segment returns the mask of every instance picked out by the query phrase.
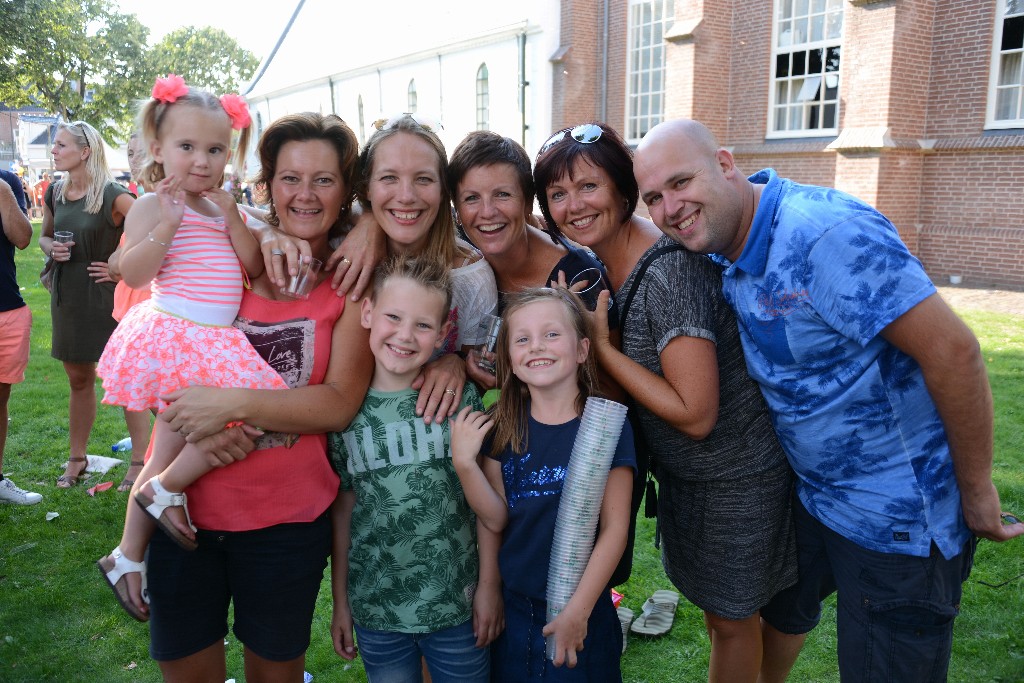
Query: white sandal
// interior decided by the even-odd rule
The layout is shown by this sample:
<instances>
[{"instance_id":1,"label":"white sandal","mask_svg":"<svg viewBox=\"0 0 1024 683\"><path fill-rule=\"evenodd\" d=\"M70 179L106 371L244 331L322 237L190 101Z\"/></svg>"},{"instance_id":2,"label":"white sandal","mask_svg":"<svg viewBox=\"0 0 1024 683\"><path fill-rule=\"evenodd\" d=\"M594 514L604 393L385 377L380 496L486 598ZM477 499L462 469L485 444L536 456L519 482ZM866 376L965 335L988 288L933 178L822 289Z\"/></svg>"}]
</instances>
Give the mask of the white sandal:
<instances>
[{"instance_id":1,"label":"white sandal","mask_svg":"<svg viewBox=\"0 0 1024 683\"><path fill-rule=\"evenodd\" d=\"M149 605L146 566L145 562L137 562L126 558L118 545L110 554L97 561L97 567L112 590L121 607L138 621L143 622L149 620L149 615L139 610L130 598L127 582L124 578L127 573L137 572L141 574L141 595L144 602Z\"/></svg>"},{"instance_id":2,"label":"white sandal","mask_svg":"<svg viewBox=\"0 0 1024 683\"><path fill-rule=\"evenodd\" d=\"M629 628L633 633L648 636L657 636L664 635L671 629L680 598L678 593L668 590L657 590L645 603L641 613Z\"/></svg>"},{"instance_id":3,"label":"white sandal","mask_svg":"<svg viewBox=\"0 0 1024 683\"><path fill-rule=\"evenodd\" d=\"M150 479L148 483L154 491L152 498L144 493L145 485L139 488L134 497L136 502L155 520L159 528L165 533L181 548L188 551L193 551L199 546L194 538L189 538L170 522L164 513L168 507L183 507L187 523L194 533L197 529L192 523L187 506L187 495L182 492L169 492L163 487L158 476Z\"/></svg>"}]
</instances>

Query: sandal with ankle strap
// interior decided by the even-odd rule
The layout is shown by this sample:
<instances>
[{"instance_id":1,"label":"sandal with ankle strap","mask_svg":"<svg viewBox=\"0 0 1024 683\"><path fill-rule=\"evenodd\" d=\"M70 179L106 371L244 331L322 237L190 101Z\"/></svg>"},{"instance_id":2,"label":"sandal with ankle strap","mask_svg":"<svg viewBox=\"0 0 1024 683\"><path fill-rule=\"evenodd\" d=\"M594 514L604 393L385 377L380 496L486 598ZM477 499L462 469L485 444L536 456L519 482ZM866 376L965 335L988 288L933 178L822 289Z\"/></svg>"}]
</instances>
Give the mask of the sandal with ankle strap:
<instances>
[{"instance_id":1,"label":"sandal with ankle strap","mask_svg":"<svg viewBox=\"0 0 1024 683\"><path fill-rule=\"evenodd\" d=\"M133 488L136 481L135 479L127 479L127 472L125 476L117 487L117 492L129 492ZM131 460L129 464L129 470L134 467L144 467L146 461L141 461Z\"/></svg>"},{"instance_id":2,"label":"sandal with ankle strap","mask_svg":"<svg viewBox=\"0 0 1024 683\"><path fill-rule=\"evenodd\" d=\"M68 463L84 463L81 469L77 475L63 474L57 478L56 483L57 488L69 489L75 486L85 474L88 465L86 456L78 457L69 456Z\"/></svg>"},{"instance_id":3,"label":"sandal with ankle strap","mask_svg":"<svg viewBox=\"0 0 1024 683\"><path fill-rule=\"evenodd\" d=\"M187 551L194 551L198 546L197 541L181 532L168 518L165 514L166 508L179 506L183 508L188 526L195 532L197 528L192 524L187 505L187 496L184 492L176 493L167 491L162 484L158 476L151 478L147 483L152 487L154 494L151 498L143 491L144 485L135 493L134 498L137 504L156 521L158 527L172 539L178 546Z\"/></svg>"},{"instance_id":4,"label":"sandal with ankle strap","mask_svg":"<svg viewBox=\"0 0 1024 683\"><path fill-rule=\"evenodd\" d=\"M141 575L141 592L143 601L149 605L146 568L146 563L133 561L124 556L118 545L110 554L97 561L96 565L113 592L120 605L127 613L140 622L145 622L149 620L149 615L141 610L131 601L127 581L124 575L138 571Z\"/></svg>"}]
</instances>

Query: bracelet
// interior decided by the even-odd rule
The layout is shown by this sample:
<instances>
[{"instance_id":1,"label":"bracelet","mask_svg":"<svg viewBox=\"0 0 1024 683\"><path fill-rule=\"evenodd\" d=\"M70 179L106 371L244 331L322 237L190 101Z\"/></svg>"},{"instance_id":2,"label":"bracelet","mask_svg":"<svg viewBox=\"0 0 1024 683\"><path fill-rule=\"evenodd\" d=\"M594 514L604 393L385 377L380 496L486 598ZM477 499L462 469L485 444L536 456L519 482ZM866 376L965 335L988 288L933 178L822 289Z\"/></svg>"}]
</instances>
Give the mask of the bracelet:
<instances>
[{"instance_id":1,"label":"bracelet","mask_svg":"<svg viewBox=\"0 0 1024 683\"><path fill-rule=\"evenodd\" d=\"M148 241L152 242L167 248L171 245L170 244L158 240L153 237L153 231L150 231L147 236Z\"/></svg>"}]
</instances>

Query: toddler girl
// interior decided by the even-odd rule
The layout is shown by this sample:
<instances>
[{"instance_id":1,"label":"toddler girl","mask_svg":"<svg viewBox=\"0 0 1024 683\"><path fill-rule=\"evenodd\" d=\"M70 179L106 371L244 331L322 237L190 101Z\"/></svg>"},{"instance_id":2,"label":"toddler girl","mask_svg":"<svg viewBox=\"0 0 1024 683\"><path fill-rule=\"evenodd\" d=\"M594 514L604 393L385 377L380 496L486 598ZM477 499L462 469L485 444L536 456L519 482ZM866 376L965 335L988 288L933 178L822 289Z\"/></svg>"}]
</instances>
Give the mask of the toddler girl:
<instances>
[{"instance_id":1,"label":"toddler girl","mask_svg":"<svg viewBox=\"0 0 1024 683\"><path fill-rule=\"evenodd\" d=\"M151 157L143 170L143 179L155 189L137 201L125 222L126 240L119 264L124 282L135 289L151 282L152 299L130 309L110 339L98 366L106 393L102 402L137 411L166 406L159 397L189 385L249 388L287 388L283 380L255 351L241 331L231 326L240 305L244 275L262 273L263 263L258 244L247 229L232 196L219 188L232 146L233 131L240 131L235 159L243 160L251 121L245 101L237 95L216 96L190 87L173 74L156 82L152 98L142 107L140 127ZM177 544L187 549L196 548L195 533L185 509L184 488L210 469L202 455L161 419L155 422L153 455L142 470L133 498ZM148 619L148 611L141 601L142 557L154 525L129 502L121 545L97 563L122 606L138 620Z\"/></svg>"},{"instance_id":2,"label":"toddler girl","mask_svg":"<svg viewBox=\"0 0 1024 683\"><path fill-rule=\"evenodd\" d=\"M507 627L491 648L493 681L519 681L541 677L554 680L620 681L621 627L610 598L609 582L626 546L635 460L631 430L626 422L614 455L601 506L599 528L594 549L573 598L550 624L545 624L548 565L563 482L586 399L597 392L595 364L590 352L589 324L580 301L566 289L530 288L510 297L497 344L497 380L502 392L492 416L463 408L452 424L452 458L468 501L484 528L504 535L499 555ZM549 661L545 655L545 636L555 639L555 657Z\"/></svg>"}]
</instances>

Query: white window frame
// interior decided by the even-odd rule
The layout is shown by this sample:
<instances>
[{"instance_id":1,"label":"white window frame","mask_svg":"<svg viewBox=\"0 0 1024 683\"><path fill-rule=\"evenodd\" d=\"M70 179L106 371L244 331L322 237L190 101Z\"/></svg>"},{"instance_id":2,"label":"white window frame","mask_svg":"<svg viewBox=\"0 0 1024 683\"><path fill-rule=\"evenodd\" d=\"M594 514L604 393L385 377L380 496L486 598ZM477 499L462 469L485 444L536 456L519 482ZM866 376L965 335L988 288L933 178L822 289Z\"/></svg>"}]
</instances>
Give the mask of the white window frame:
<instances>
[{"instance_id":1,"label":"white window frame","mask_svg":"<svg viewBox=\"0 0 1024 683\"><path fill-rule=\"evenodd\" d=\"M365 145L366 129L363 98L359 93L357 101L358 122L359 138L359 142L360 146Z\"/></svg>"},{"instance_id":2,"label":"white window frame","mask_svg":"<svg viewBox=\"0 0 1024 683\"><path fill-rule=\"evenodd\" d=\"M1010 17L1024 16L1024 0L998 0L996 5L995 22L985 127L989 129L1007 129L1024 128L1024 49L1002 50L1002 42L1005 20ZM997 119L997 105L1000 91L1016 90L1017 114L1016 118ZM1018 62L1017 82L1004 85L999 84L1004 58L1008 55L1017 55ZM1011 3L1015 5L1015 11L1009 13Z\"/></svg>"},{"instance_id":3,"label":"white window frame","mask_svg":"<svg viewBox=\"0 0 1024 683\"><path fill-rule=\"evenodd\" d=\"M489 130L489 71L485 62L480 64L476 76L476 130Z\"/></svg>"},{"instance_id":4,"label":"white window frame","mask_svg":"<svg viewBox=\"0 0 1024 683\"><path fill-rule=\"evenodd\" d=\"M664 120L666 85L666 44L664 37L674 22L674 0L629 0L627 31L627 60L625 118L623 130L628 144L637 144L646 132ZM638 15L642 16L643 6L650 6L652 20L645 24L637 23ZM655 7L661 7L661 20L653 21ZM642 44L644 36L648 39L646 45Z\"/></svg>"},{"instance_id":5,"label":"white window frame","mask_svg":"<svg viewBox=\"0 0 1024 683\"><path fill-rule=\"evenodd\" d=\"M828 72L826 68L829 50L837 47L841 60L842 44L842 25L838 37L828 38L829 15L836 11L840 12L840 22L844 22L846 0L773 0L771 52L767 125L766 137L771 139L837 136L840 117L840 95L841 83L839 70ZM813 74L805 73L802 77L789 75L780 78L776 75L779 55L807 54L822 49L822 70ZM806 19L806 34L803 42L780 47L780 25L785 21L789 27L797 26L801 19ZM803 127L796 129L787 128L782 130L776 130L776 117L780 106L785 106L791 113L797 109ZM804 105L795 105L791 98L784 104L777 102L780 86L784 81L787 91L798 88L797 101L805 101ZM834 107L834 127L819 127L828 105ZM812 40L812 25L816 18L821 18L821 37L817 40ZM816 106L819 119L819 126L809 128L809 117ZM835 90L835 98L823 99L822 86ZM793 16L787 19L783 18L785 4L794 7ZM796 15L802 5L806 6L806 14ZM801 99L812 96L813 100Z\"/></svg>"}]
</instances>

